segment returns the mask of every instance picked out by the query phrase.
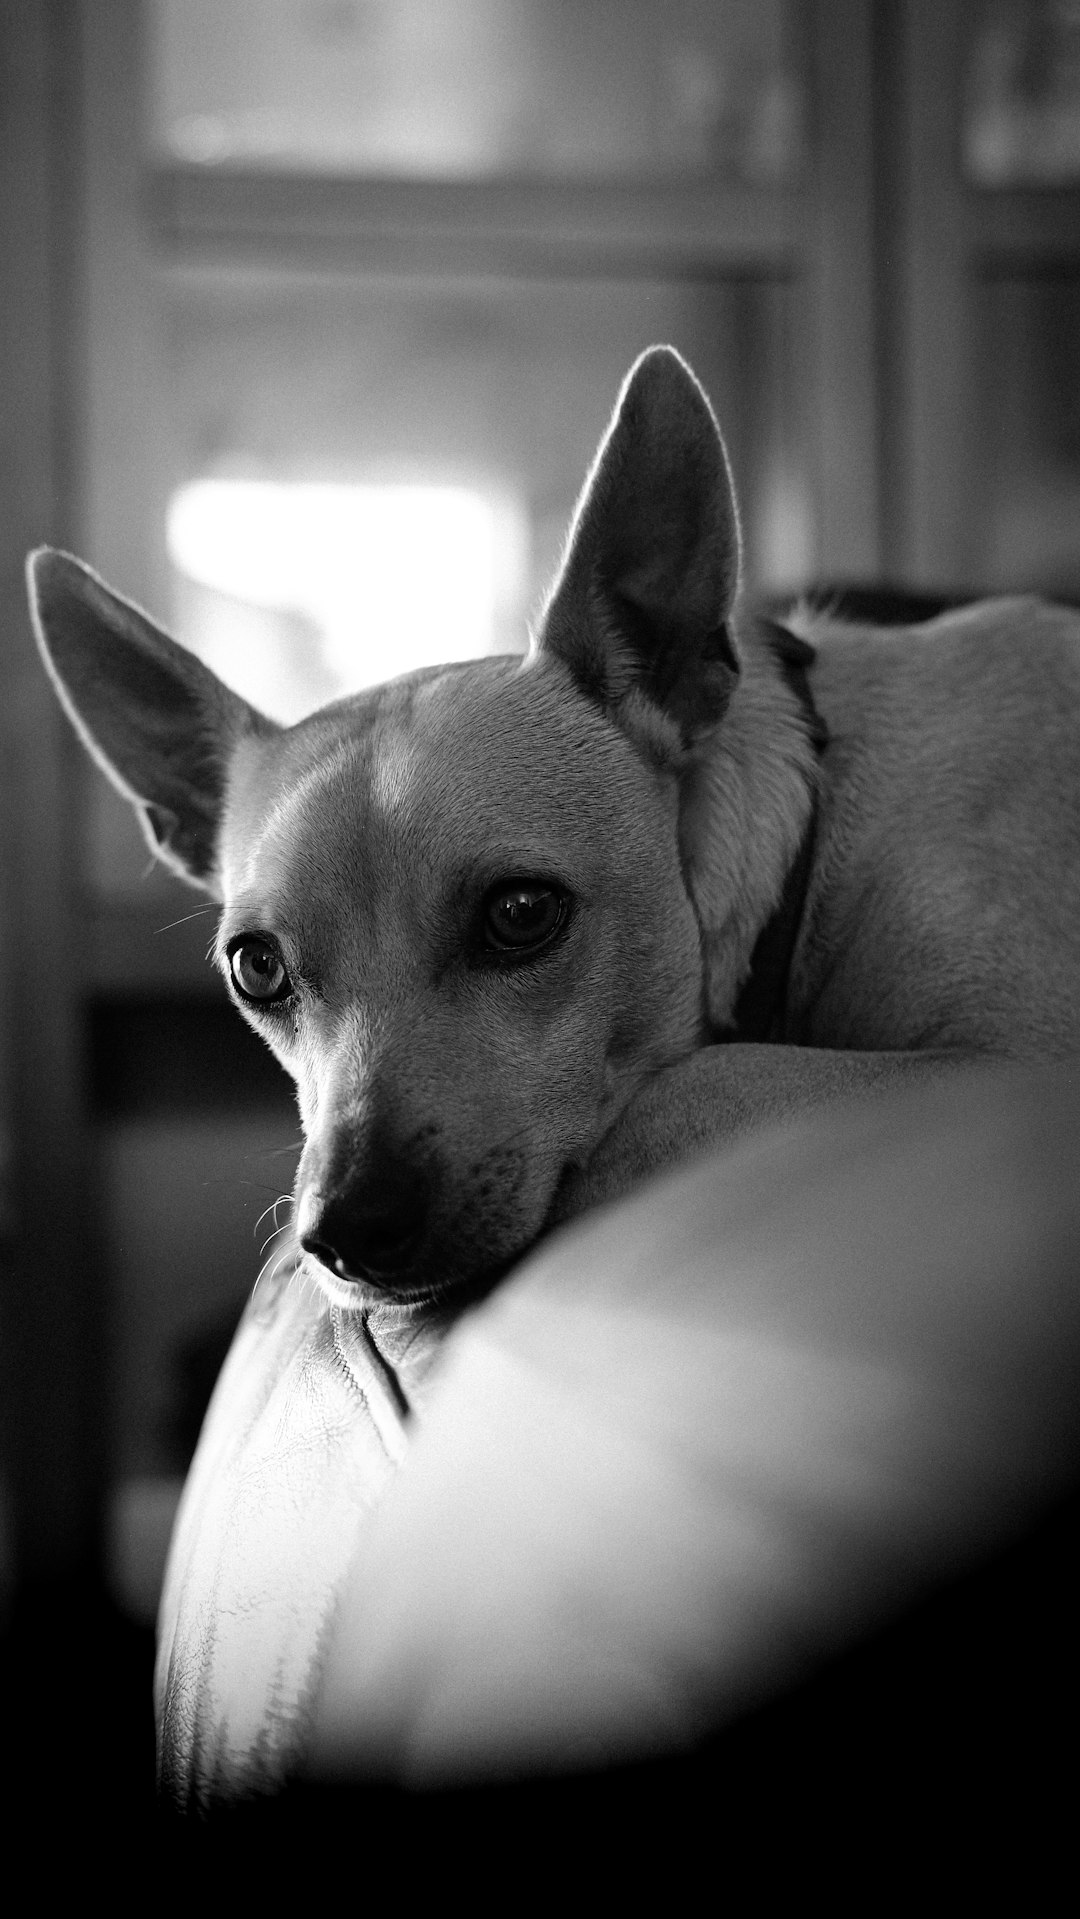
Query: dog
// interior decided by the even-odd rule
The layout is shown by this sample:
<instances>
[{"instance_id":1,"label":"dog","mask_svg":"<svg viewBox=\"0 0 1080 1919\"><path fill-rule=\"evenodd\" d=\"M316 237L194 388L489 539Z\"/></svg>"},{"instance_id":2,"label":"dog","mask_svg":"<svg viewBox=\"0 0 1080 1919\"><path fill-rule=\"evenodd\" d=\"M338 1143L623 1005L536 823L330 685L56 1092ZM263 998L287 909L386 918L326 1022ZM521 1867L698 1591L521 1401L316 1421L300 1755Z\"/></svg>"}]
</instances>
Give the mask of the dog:
<instances>
[{"instance_id":1,"label":"dog","mask_svg":"<svg viewBox=\"0 0 1080 1919\"><path fill-rule=\"evenodd\" d=\"M627 1190L648 1174L789 1113L987 1056L1051 1061L1080 1049L1080 617L1032 598L989 601L901 631L820 621L782 626L755 613L743 590L739 516L725 447L706 394L674 349L653 347L631 368L573 518L564 558L527 653L425 669L338 701L289 728L271 722L73 557L43 548L28 563L35 632L60 699L97 762L136 809L157 856L222 904L215 956L236 1005L296 1081L305 1139L295 1190L295 1229L308 1266L333 1301L427 1307L487 1290L554 1224Z\"/></svg>"}]
</instances>

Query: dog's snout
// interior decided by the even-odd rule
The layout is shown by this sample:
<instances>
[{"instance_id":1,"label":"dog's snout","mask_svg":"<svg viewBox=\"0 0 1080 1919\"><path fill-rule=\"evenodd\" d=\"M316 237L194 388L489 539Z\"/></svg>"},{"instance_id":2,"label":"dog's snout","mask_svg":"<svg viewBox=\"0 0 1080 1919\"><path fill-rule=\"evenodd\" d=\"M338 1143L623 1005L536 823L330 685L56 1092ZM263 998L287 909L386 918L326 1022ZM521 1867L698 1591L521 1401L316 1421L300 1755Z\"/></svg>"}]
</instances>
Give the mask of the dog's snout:
<instances>
[{"instance_id":1,"label":"dog's snout","mask_svg":"<svg viewBox=\"0 0 1080 1919\"><path fill-rule=\"evenodd\" d=\"M346 1193L325 1199L315 1211L301 1239L302 1247L339 1278L365 1281L391 1288L414 1267L426 1233L427 1211L421 1194L412 1189L389 1196L383 1194L367 1205Z\"/></svg>"}]
</instances>

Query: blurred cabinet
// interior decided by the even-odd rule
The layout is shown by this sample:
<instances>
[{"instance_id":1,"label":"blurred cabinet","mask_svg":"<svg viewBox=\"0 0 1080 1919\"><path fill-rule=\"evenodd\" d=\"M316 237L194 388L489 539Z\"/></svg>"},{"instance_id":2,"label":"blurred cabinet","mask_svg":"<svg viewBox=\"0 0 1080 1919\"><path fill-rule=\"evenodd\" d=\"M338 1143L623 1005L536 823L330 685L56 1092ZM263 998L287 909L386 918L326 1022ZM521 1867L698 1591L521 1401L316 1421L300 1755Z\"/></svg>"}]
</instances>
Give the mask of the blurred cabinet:
<instances>
[{"instance_id":1,"label":"blurred cabinet","mask_svg":"<svg viewBox=\"0 0 1080 1919\"><path fill-rule=\"evenodd\" d=\"M77 453L66 542L281 718L338 690L410 666L407 650L386 654L387 588L372 575L331 614L296 583L271 590L282 548L242 562L247 523L212 551L197 542L200 501L221 529L255 489L322 489L336 512L349 492L438 487L490 508L501 562L491 619L475 649L522 647L623 376L643 347L668 339L690 359L713 396L737 473L751 582L770 591L798 590L814 575L873 578L881 565L874 257L873 21L862 1L725 0L178 0L87 0L77 8L81 97L73 437ZM204 956L213 924L195 896L152 867L129 813L64 737L80 875L74 908L84 960L69 997L83 1036L82 1113L108 1281L109 1476L123 1490L112 1560L139 1587L132 1528L161 1526L155 1486L185 1463L175 1407L194 1353L249 1290L295 1162L297 1125L287 1082L234 1014ZM405 583L428 563L419 521Z\"/></svg>"},{"instance_id":2,"label":"blurred cabinet","mask_svg":"<svg viewBox=\"0 0 1080 1919\"><path fill-rule=\"evenodd\" d=\"M247 616L236 604L213 606L210 569L194 584L167 551L168 504L197 482L354 486L426 484L472 488L515 521L516 576L502 602L497 645L523 645L589 462L629 362L657 338L679 345L709 387L730 446L743 509L749 578L767 591L797 590L813 576L873 577L881 562L873 271L872 13L860 0L804 6L789 0L574 0L231 0L117 0L86 9L86 398L82 552L196 647ZM146 892L141 851L111 795L89 794L87 872L99 900ZM280 659L319 642L296 606L285 624L251 626L252 696L271 700ZM383 677L412 663L406 655L372 673L359 637L353 678Z\"/></svg>"},{"instance_id":3,"label":"blurred cabinet","mask_svg":"<svg viewBox=\"0 0 1080 1919\"><path fill-rule=\"evenodd\" d=\"M299 585L268 590L281 550L241 567L239 520L230 552L195 551L200 498L220 524L245 489L320 489L337 511L349 489L444 488L492 508L503 562L494 618L474 649L523 647L593 453L631 360L656 339L679 346L712 393L737 471L750 579L769 590L798 590L814 572L870 577L878 570L870 17L858 0L806 9L783 0L393 0L145 0L81 7L84 77L83 314L77 550L270 710L289 718L307 703L415 663L382 647L388 590L371 574L333 616ZM71 760L82 793L82 906L89 939L90 1108L113 1304L114 1464L127 1483L176 1468L165 1420L185 1337L251 1284L260 1257L251 1226L290 1182L296 1129L286 1084L237 1021L204 957L211 924L190 894L149 866L129 813L91 769ZM420 518L402 584L429 565ZM202 1074L201 1093L175 1085L178 1052Z\"/></svg>"},{"instance_id":4,"label":"blurred cabinet","mask_svg":"<svg viewBox=\"0 0 1080 1919\"><path fill-rule=\"evenodd\" d=\"M733 456L752 585L770 592L881 580L936 589L1039 587L1080 597L1080 70L1075 7L1055 0L367 0L12 0L0 23L9 58L3 182L7 275L3 312L14 405L6 423L13 483L1 537L9 651L3 655L7 842L1 960L10 1019L4 1070L14 1157L8 1318L20 1364L36 1351L31 1287L59 1301L103 1373L91 1390L77 1357L25 1371L15 1402L25 1465L12 1480L31 1562L59 1564L111 1477L164 1474L184 1463L168 1424L172 1377L192 1337L248 1289L260 1258L252 1227L290 1180L297 1130L288 1085L230 1009L205 957L212 922L194 895L152 868L127 812L83 762L31 660L21 597L21 552L42 538L68 545L208 656L273 709L385 671L374 588L349 603L358 641L327 634L299 589L259 590L257 561L197 559L175 533L179 500L194 514L202 488L447 489L484 506L501 560L482 645L521 645L626 366L653 339L680 346L710 388ZM98 1305L86 1289L94 1270L109 1277Z\"/></svg>"},{"instance_id":5,"label":"blurred cabinet","mask_svg":"<svg viewBox=\"0 0 1080 1919\"><path fill-rule=\"evenodd\" d=\"M256 607L178 564L166 541L170 505L195 485L469 488L492 509L503 566L496 616L475 647L523 645L590 458L627 365L652 339L671 339L695 365L714 399L736 471L751 585L771 593L882 577L932 589L1033 588L1080 595L1074 528L1080 487L1080 29L1066 0L666 0L140 0L114 0L82 11L85 180L78 550L279 716L414 662L379 645L378 581L355 595L355 654L338 644L332 673L305 606ZM117 912L156 889L130 818L101 782L88 782L83 870L100 911L101 965L132 971L130 927L108 945ZM437 564L419 541L403 577Z\"/></svg>"}]
</instances>

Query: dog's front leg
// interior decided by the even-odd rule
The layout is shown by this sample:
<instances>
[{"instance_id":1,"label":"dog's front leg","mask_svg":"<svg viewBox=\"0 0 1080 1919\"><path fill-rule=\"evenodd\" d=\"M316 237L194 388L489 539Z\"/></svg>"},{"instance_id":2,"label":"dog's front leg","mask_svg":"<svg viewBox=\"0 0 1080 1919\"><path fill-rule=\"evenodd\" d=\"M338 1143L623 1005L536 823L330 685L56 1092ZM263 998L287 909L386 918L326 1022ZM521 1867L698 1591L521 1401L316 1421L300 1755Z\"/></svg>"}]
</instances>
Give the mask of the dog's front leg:
<instances>
[{"instance_id":1,"label":"dog's front leg","mask_svg":"<svg viewBox=\"0 0 1080 1919\"><path fill-rule=\"evenodd\" d=\"M734 1140L793 1115L846 1098L886 1091L971 1062L968 1055L957 1051L861 1052L767 1044L726 1043L707 1046L648 1078L584 1166L563 1178L548 1224L561 1224L598 1204L621 1197L651 1175L713 1146Z\"/></svg>"}]
</instances>

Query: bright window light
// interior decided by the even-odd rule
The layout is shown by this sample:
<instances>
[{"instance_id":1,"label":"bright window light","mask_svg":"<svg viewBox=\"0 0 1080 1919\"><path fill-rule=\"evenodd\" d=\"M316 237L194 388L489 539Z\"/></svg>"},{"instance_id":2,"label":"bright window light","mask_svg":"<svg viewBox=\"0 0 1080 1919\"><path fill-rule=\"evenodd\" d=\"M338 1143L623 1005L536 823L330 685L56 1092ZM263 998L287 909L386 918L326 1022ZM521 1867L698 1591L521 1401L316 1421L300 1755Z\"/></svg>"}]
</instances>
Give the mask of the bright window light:
<instances>
[{"instance_id":1,"label":"bright window light","mask_svg":"<svg viewBox=\"0 0 1080 1919\"><path fill-rule=\"evenodd\" d=\"M313 675L301 673L293 692L280 689L283 650L296 654L296 628L310 629L309 647L318 650L323 696L357 689L422 666L510 649L524 642L507 630L520 605L525 558L522 519L511 503L464 487L409 485L351 485L206 479L183 486L170 501L167 525L168 552L182 583L205 591L183 597L191 632L181 617L181 636L242 693L272 710L266 687L276 688L279 717L292 717L319 699L308 697L301 683L314 684Z\"/></svg>"}]
</instances>

